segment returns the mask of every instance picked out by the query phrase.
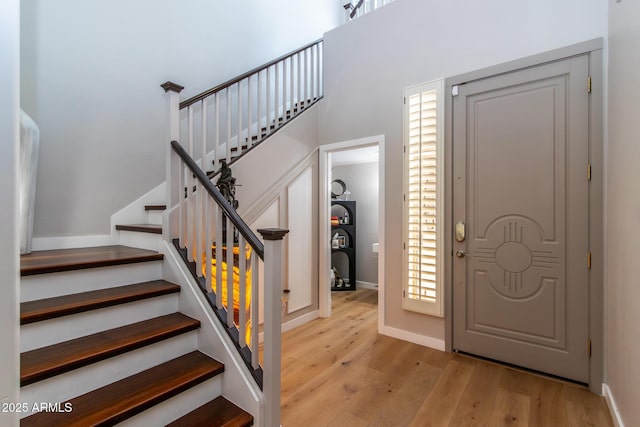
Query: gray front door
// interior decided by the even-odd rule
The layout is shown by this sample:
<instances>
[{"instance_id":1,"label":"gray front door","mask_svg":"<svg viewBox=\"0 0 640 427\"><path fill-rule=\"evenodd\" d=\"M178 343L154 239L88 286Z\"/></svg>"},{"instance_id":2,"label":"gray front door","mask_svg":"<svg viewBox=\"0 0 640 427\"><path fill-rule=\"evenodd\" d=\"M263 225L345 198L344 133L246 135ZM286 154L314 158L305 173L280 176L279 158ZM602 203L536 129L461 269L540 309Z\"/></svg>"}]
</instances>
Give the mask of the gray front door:
<instances>
[{"instance_id":1,"label":"gray front door","mask_svg":"<svg viewBox=\"0 0 640 427\"><path fill-rule=\"evenodd\" d=\"M588 255L589 247L588 210L589 118L587 82L588 76L588 56L584 55L458 85L458 95L453 97L453 223L465 223L464 241L453 241L453 349L506 362L582 382L588 382L588 301L589 282Z\"/></svg>"}]
</instances>

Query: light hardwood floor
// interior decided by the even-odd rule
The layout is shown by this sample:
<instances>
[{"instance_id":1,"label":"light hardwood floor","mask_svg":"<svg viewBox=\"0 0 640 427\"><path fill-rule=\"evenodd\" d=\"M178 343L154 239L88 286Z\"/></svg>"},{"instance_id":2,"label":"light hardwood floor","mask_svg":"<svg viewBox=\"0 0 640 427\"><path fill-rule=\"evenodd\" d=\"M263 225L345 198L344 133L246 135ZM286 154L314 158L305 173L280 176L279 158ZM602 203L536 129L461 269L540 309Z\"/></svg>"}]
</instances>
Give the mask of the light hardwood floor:
<instances>
[{"instance_id":1,"label":"light hardwood floor","mask_svg":"<svg viewBox=\"0 0 640 427\"><path fill-rule=\"evenodd\" d=\"M537 376L469 357L442 352L377 334L377 292L365 289L352 292L333 292L332 317L318 320L283 334L282 425L288 427L329 426L334 427L437 426L613 426L604 399L579 386Z\"/></svg>"}]
</instances>

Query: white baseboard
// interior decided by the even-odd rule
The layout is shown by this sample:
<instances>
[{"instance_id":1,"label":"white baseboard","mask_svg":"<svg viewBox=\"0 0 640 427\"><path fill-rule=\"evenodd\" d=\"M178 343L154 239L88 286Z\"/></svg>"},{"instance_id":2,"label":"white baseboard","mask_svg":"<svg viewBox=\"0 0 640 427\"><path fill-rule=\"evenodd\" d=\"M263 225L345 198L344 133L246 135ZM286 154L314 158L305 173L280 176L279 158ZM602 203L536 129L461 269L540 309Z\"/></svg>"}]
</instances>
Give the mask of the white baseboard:
<instances>
[{"instance_id":1,"label":"white baseboard","mask_svg":"<svg viewBox=\"0 0 640 427\"><path fill-rule=\"evenodd\" d=\"M305 324L319 317L319 313L318 309L313 311L296 318L286 322L282 324L282 331L283 333L296 328Z\"/></svg>"},{"instance_id":2,"label":"white baseboard","mask_svg":"<svg viewBox=\"0 0 640 427\"><path fill-rule=\"evenodd\" d=\"M32 250L35 251L59 249L64 249L90 247L114 245L116 243L112 235L83 235L81 236L73 236L45 237L33 238L32 243Z\"/></svg>"},{"instance_id":3,"label":"white baseboard","mask_svg":"<svg viewBox=\"0 0 640 427\"><path fill-rule=\"evenodd\" d=\"M356 288L362 288L374 290L378 291L378 284L369 282L359 281L357 279L356 284Z\"/></svg>"},{"instance_id":4,"label":"white baseboard","mask_svg":"<svg viewBox=\"0 0 640 427\"><path fill-rule=\"evenodd\" d=\"M606 383L603 383L602 386L603 395L609 409L613 422L616 427L624 427L624 424L617 406L613 395L610 389Z\"/></svg>"},{"instance_id":5,"label":"white baseboard","mask_svg":"<svg viewBox=\"0 0 640 427\"><path fill-rule=\"evenodd\" d=\"M444 340L418 334L384 325L380 328L379 333L385 335L395 338L410 342L427 347L442 351L445 351L445 344Z\"/></svg>"}]
</instances>

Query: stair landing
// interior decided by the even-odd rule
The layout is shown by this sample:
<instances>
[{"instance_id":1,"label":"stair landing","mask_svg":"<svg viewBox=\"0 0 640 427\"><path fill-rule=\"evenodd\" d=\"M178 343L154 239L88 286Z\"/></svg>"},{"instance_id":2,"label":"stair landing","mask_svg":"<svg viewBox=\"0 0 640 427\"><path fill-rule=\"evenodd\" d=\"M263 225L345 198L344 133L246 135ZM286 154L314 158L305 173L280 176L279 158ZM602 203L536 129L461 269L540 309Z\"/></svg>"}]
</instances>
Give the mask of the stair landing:
<instances>
[{"instance_id":1,"label":"stair landing","mask_svg":"<svg viewBox=\"0 0 640 427\"><path fill-rule=\"evenodd\" d=\"M20 259L21 269L21 276L25 276L101 267L159 260L163 260L163 254L153 251L118 245L82 248L35 251L28 255L22 255Z\"/></svg>"}]
</instances>

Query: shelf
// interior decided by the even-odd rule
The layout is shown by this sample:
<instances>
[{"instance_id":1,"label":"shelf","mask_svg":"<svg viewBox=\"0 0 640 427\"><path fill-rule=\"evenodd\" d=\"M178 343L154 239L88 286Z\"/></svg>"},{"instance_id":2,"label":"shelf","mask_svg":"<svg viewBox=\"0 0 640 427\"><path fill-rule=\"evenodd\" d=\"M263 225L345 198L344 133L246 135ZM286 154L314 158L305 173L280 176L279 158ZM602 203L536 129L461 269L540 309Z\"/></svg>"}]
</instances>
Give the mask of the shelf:
<instances>
[{"instance_id":1,"label":"shelf","mask_svg":"<svg viewBox=\"0 0 640 427\"><path fill-rule=\"evenodd\" d=\"M347 246L338 248L331 248L332 260L332 268L336 267L342 278L348 280L348 285L339 287L335 286L330 287L332 291L352 291L356 289L356 201L331 200L331 204L332 208L337 205L341 207L332 210L332 216L337 217L341 219L348 215L348 223L342 224L331 224L331 231L332 236L337 233L345 237Z\"/></svg>"}]
</instances>

